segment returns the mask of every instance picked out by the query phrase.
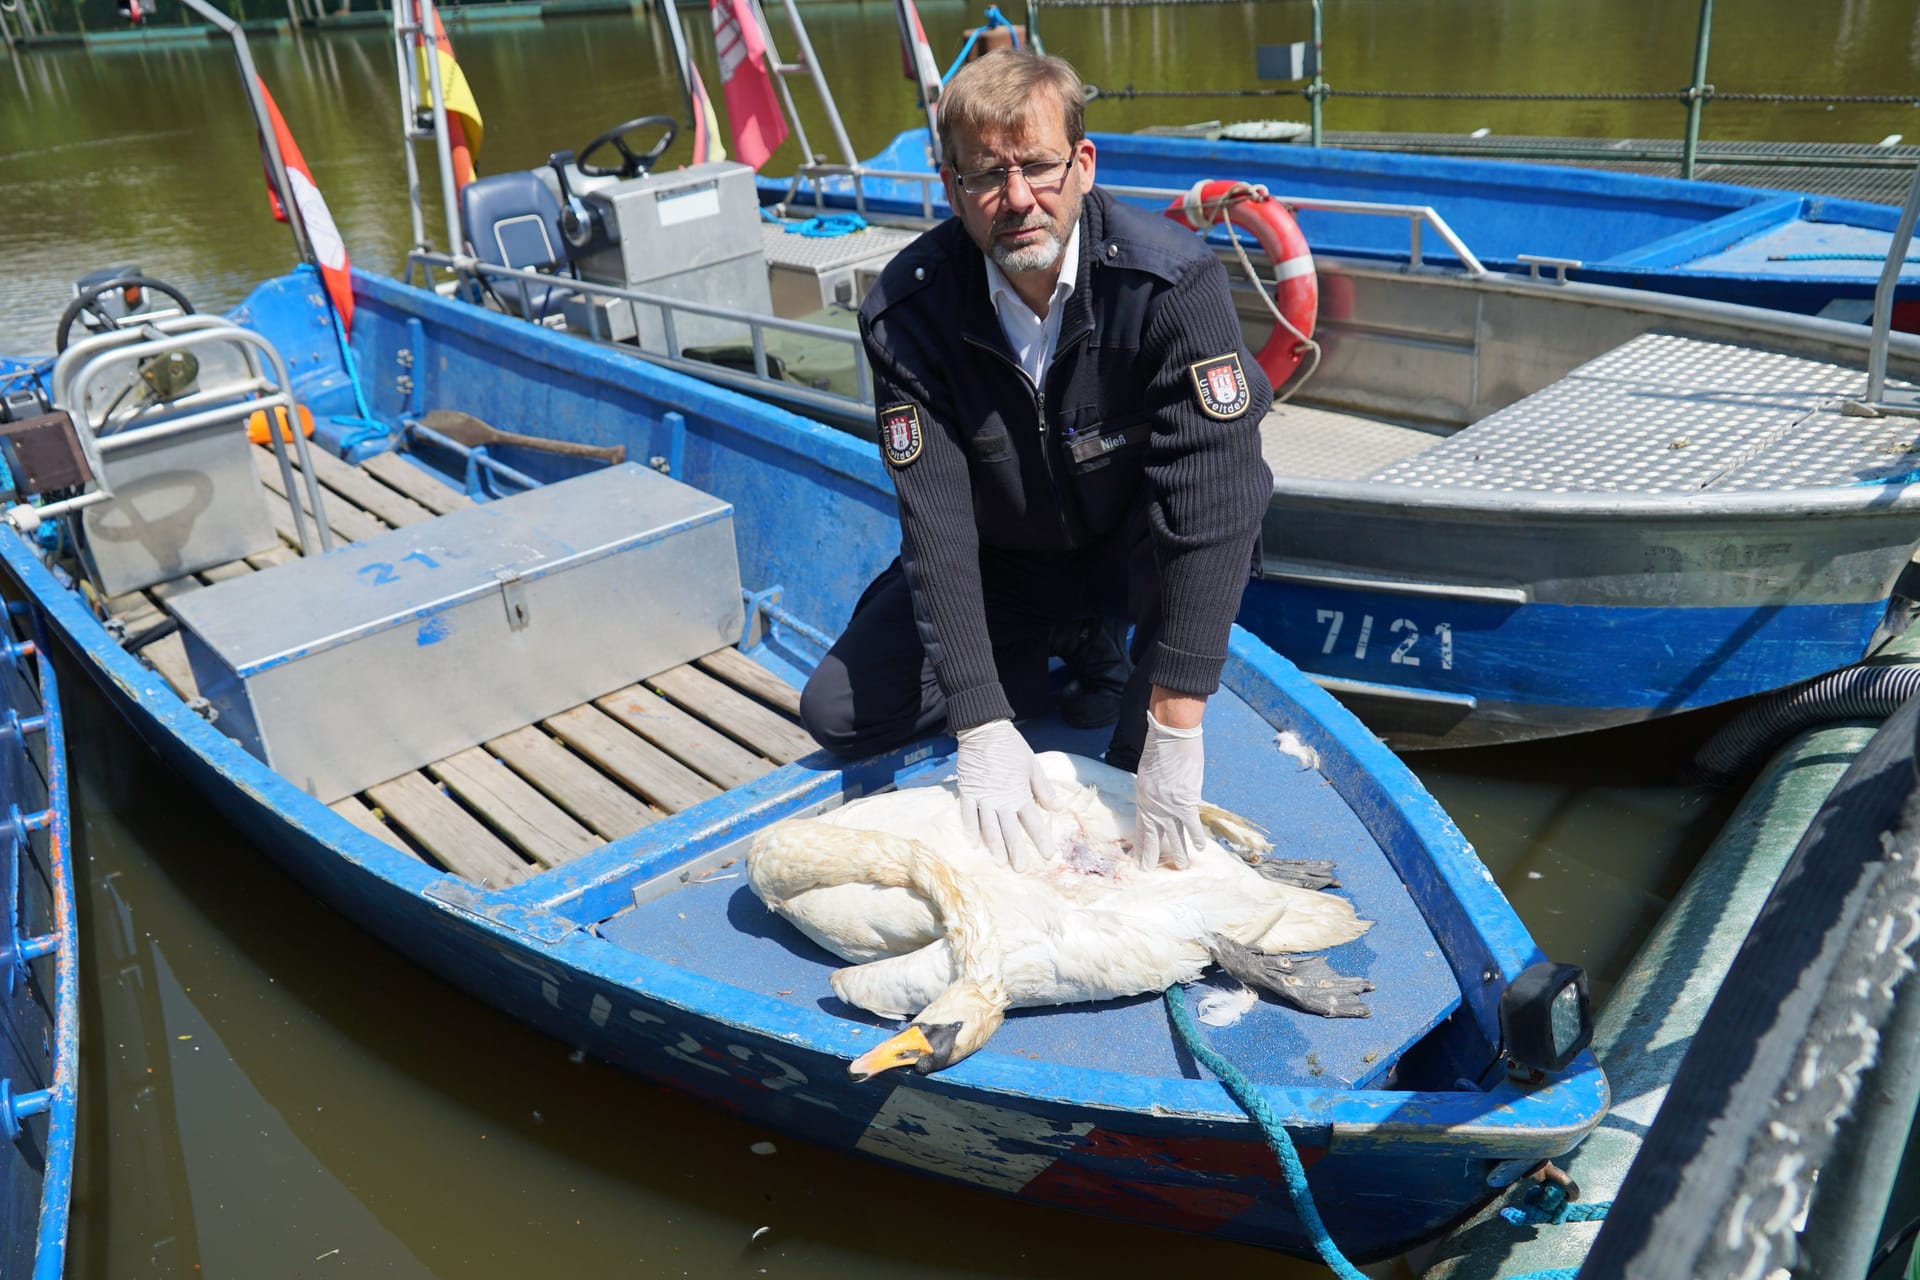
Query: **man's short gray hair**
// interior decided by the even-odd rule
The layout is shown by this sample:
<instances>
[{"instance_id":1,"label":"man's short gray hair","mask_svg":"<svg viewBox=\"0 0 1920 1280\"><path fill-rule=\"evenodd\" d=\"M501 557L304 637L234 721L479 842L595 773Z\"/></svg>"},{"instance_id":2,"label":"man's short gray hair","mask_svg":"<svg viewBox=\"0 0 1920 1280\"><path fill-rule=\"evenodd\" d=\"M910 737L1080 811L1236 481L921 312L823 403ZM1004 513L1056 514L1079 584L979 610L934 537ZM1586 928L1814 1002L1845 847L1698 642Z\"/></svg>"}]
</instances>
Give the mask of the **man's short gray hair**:
<instances>
[{"instance_id":1,"label":"man's short gray hair","mask_svg":"<svg viewBox=\"0 0 1920 1280\"><path fill-rule=\"evenodd\" d=\"M954 139L960 131L977 138L988 132L1017 132L1029 125L1035 91L1044 88L1059 106L1069 147L1076 146L1084 137L1084 86L1076 70L1063 59L1016 49L999 49L967 63L944 88L938 101L937 119L941 153L950 165L955 164Z\"/></svg>"}]
</instances>

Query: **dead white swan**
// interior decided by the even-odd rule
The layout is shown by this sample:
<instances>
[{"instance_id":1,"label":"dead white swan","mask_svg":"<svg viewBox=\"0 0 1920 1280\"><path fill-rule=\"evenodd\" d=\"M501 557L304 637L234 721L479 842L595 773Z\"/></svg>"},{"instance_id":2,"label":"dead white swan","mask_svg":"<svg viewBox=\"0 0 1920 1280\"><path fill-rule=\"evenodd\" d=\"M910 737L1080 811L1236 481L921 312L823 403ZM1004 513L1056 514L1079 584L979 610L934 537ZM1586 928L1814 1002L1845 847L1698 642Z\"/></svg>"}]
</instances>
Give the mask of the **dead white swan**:
<instances>
[{"instance_id":1,"label":"dead white swan","mask_svg":"<svg viewBox=\"0 0 1920 1280\"><path fill-rule=\"evenodd\" d=\"M1011 1008L1126 997L1193 980L1212 962L1294 1006L1330 1016L1365 1016L1366 980L1338 977L1318 958L1288 960L1282 953L1317 951L1351 940L1369 928L1345 899L1315 890L1332 882L1329 865L1260 859L1257 865L1221 844L1218 835L1259 853L1270 847L1247 822L1210 806L1204 814L1210 835L1186 870L1139 869L1128 851L1134 824L1134 777L1096 761L1049 752L1039 758L1058 791L1072 799L1051 819L1054 848L1042 869L1019 873L1001 865L963 836L958 797L951 784L886 793L856 801L819 817L779 823L758 835L748 858L749 881L762 901L826 949L854 964L833 974L832 987L841 1000L883 1016L913 1019L909 1028L851 1064L855 1079L907 1064L924 1073L944 1068L981 1048Z\"/></svg>"}]
</instances>

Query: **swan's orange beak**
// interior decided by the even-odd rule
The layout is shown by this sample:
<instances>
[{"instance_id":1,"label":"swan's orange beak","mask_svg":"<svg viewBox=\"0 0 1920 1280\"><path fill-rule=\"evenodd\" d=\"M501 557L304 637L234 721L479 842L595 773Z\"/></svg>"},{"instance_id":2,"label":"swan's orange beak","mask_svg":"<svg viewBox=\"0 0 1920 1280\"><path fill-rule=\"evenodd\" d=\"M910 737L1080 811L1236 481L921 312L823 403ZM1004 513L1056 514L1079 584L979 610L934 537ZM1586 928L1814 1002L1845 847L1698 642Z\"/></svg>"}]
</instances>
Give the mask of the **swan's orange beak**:
<instances>
[{"instance_id":1,"label":"swan's orange beak","mask_svg":"<svg viewBox=\"0 0 1920 1280\"><path fill-rule=\"evenodd\" d=\"M905 1029L855 1060L849 1065L849 1076L858 1083L886 1071L914 1065L935 1052L923 1030L917 1025L910 1025Z\"/></svg>"}]
</instances>

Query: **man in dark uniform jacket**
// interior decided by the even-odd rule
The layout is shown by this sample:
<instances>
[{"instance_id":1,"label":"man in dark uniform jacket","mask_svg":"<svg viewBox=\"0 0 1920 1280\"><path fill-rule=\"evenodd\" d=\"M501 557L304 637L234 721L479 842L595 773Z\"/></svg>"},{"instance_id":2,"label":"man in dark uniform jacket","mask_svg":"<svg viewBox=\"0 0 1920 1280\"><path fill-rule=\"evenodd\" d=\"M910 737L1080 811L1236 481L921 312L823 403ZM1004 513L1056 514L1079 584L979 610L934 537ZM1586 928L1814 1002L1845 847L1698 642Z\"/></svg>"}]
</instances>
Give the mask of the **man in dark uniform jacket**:
<instances>
[{"instance_id":1,"label":"man in dark uniform jacket","mask_svg":"<svg viewBox=\"0 0 1920 1280\"><path fill-rule=\"evenodd\" d=\"M954 216L895 256L859 311L875 379L879 444L896 486L902 529L901 555L863 594L846 629L804 689L801 718L823 745L848 757L880 751L948 726L959 738L958 783L970 831L1015 868L1049 852L1040 809L1056 802L1013 719L1048 711L1048 638L1060 623L1095 617L1131 619L1133 663L1106 759L1137 774L1136 859L1184 867L1201 833L1202 709L1217 684L1272 487L1257 433L1273 393L1244 345L1222 267L1196 236L1156 213L1122 204L1094 186L1095 145L1084 137L1082 82L1063 60L1003 49L969 64L949 84L938 103L944 185Z\"/></svg>"}]
</instances>

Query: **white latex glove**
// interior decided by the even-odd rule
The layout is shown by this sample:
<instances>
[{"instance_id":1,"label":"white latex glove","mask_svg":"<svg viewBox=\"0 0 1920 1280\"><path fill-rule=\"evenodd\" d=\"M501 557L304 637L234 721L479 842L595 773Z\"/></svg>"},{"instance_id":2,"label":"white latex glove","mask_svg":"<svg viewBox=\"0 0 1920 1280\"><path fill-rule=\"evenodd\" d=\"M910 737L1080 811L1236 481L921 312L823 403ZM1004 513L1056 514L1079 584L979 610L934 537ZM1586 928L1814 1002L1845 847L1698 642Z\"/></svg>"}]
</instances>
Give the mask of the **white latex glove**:
<instances>
[{"instance_id":1,"label":"white latex glove","mask_svg":"<svg viewBox=\"0 0 1920 1280\"><path fill-rule=\"evenodd\" d=\"M964 831L1016 872L1050 855L1052 841L1044 809L1057 809L1060 804L1028 743L1008 719L998 719L959 732L957 768Z\"/></svg>"},{"instance_id":2,"label":"white latex glove","mask_svg":"<svg viewBox=\"0 0 1920 1280\"><path fill-rule=\"evenodd\" d=\"M1204 755L1201 728L1178 729L1165 726L1147 713L1147 733L1136 776L1136 825L1134 855L1142 869L1152 869L1163 862L1177 869L1185 869L1205 836L1198 810L1204 773Z\"/></svg>"}]
</instances>

